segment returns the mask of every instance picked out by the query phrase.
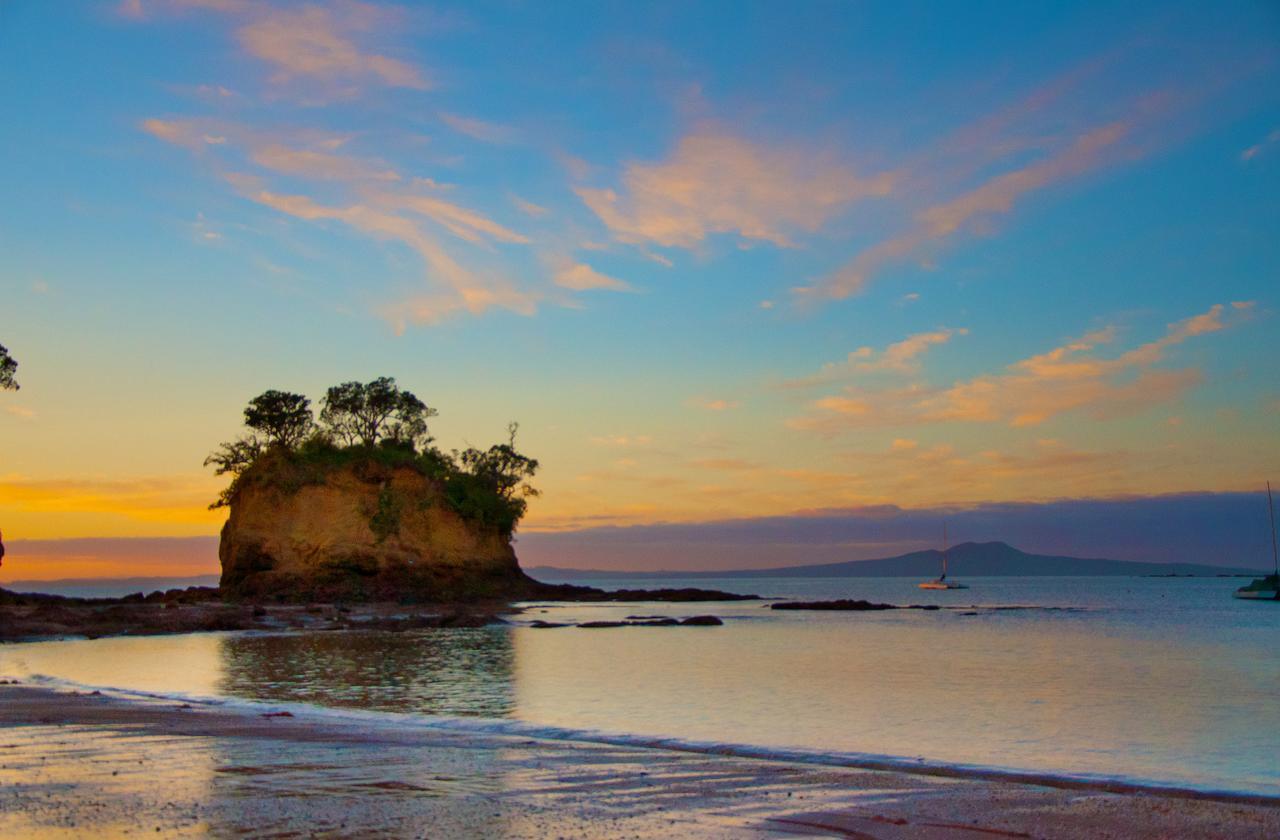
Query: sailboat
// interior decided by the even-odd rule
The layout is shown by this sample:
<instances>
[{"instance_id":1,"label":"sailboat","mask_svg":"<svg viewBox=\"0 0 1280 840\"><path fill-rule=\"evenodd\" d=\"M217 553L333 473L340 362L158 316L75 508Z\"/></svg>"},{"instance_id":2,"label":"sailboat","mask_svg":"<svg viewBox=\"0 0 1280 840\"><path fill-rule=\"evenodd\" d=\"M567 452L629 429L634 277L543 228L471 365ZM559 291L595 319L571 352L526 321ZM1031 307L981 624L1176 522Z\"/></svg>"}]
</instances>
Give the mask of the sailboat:
<instances>
[{"instance_id":1,"label":"sailboat","mask_svg":"<svg viewBox=\"0 0 1280 840\"><path fill-rule=\"evenodd\" d=\"M943 527L943 544L941 562L941 574L938 579L919 583L918 587L922 589L939 590L968 589L966 585L947 580L947 567L948 551L945 521Z\"/></svg>"},{"instance_id":2,"label":"sailboat","mask_svg":"<svg viewBox=\"0 0 1280 840\"><path fill-rule=\"evenodd\" d=\"M1270 485L1268 481L1267 491L1270 520L1274 570L1272 574L1255 580L1250 584L1235 591L1234 597L1243 599L1280 601L1280 561L1277 554L1277 542L1274 509Z\"/></svg>"}]
</instances>

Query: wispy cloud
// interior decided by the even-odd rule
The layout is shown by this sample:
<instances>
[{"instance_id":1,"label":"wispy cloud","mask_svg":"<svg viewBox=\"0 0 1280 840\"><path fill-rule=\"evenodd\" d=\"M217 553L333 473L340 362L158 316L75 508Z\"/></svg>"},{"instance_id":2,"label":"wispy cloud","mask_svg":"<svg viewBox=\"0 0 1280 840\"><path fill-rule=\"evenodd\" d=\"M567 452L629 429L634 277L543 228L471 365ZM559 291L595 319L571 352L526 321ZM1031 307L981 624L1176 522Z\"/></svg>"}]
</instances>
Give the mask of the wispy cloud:
<instances>
[{"instance_id":1,"label":"wispy cloud","mask_svg":"<svg viewBox=\"0 0 1280 840\"><path fill-rule=\"evenodd\" d=\"M722 412L738 408L742 405L740 401L718 398L698 398L691 401L692 405L701 409L714 412Z\"/></svg>"},{"instance_id":2,"label":"wispy cloud","mask_svg":"<svg viewBox=\"0 0 1280 840\"><path fill-rule=\"evenodd\" d=\"M610 435L592 437L591 442L596 445L618 447L647 446L653 442L652 436L646 435L614 434Z\"/></svg>"},{"instance_id":3,"label":"wispy cloud","mask_svg":"<svg viewBox=\"0 0 1280 840\"><path fill-rule=\"evenodd\" d=\"M1000 423L1015 427L1034 426L1055 416L1080 411L1101 420L1140 412L1156 405L1171 402L1201 381L1202 373L1196 368L1164 369L1153 366L1164 360L1169 349L1192 338L1224 330L1245 316L1252 304L1245 302L1228 306L1219 303L1203 313L1169 325L1165 336L1108 358L1094 352L1116 341L1114 328L1098 330L1048 351L1016 362L1001 373L983 375L939 389L916 383L885 389L846 388L843 393L826 396L811 402L809 412L787 422L793 428L830 434L852 428L894 425L905 426L952 422Z\"/></svg>"},{"instance_id":4,"label":"wispy cloud","mask_svg":"<svg viewBox=\"0 0 1280 840\"><path fill-rule=\"evenodd\" d=\"M511 127L470 117L440 111L439 117L448 127L457 132L473 139L492 144L504 144L512 142L518 137L517 132Z\"/></svg>"},{"instance_id":5,"label":"wispy cloud","mask_svg":"<svg viewBox=\"0 0 1280 840\"><path fill-rule=\"evenodd\" d=\"M566 259L554 273L554 283L560 287L576 291L605 290L627 292L635 289L624 281L600 273L587 264Z\"/></svg>"},{"instance_id":6,"label":"wispy cloud","mask_svg":"<svg viewBox=\"0 0 1280 840\"><path fill-rule=\"evenodd\" d=\"M262 190L245 192L248 198L284 213L305 220L337 220L378 238L397 240L414 249L424 260L431 278L449 287L453 293L429 292L412 295L384 306L381 310L399 333L409 324L433 324L462 311L478 315L493 307L505 308L523 315L534 314L540 295L522 290L499 278L483 277L461 265L438 242L410 218L363 204L336 207L319 204L305 196L277 194Z\"/></svg>"},{"instance_id":7,"label":"wispy cloud","mask_svg":"<svg viewBox=\"0 0 1280 840\"><path fill-rule=\"evenodd\" d=\"M1262 141L1243 150L1240 154L1241 161L1248 162L1252 160L1261 153L1280 141L1280 129L1275 129L1268 134Z\"/></svg>"},{"instance_id":8,"label":"wispy cloud","mask_svg":"<svg viewBox=\"0 0 1280 840\"><path fill-rule=\"evenodd\" d=\"M782 386L791 388L812 386L846 379L858 374L889 372L903 374L914 374L920 370L921 358L931 347L947 343L956 335L966 335L969 330L962 328L958 329L944 328L938 330L914 334L900 341L891 344L879 352L868 346L861 347L849 353L845 360L825 364L818 372L809 376L784 381Z\"/></svg>"},{"instance_id":9,"label":"wispy cloud","mask_svg":"<svg viewBox=\"0 0 1280 840\"><path fill-rule=\"evenodd\" d=\"M278 88L297 83L306 85L308 96L319 91L331 95L352 96L368 85L423 90L433 86L420 70L411 63L376 50L371 43L395 32L405 16L398 8L348 0L324 4L279 5L258 0L126 0L117 7L118 14L138 21L157 13L197 9L226 15L235 22L235 39L245 53L270 67L269 83Z\"/></svg>"},{"instance_id":10,"label":"wispy cloud","mask_svg":"<svg viewBox=\"0 0 1280 840\"><path fill-rule=\"evenodd\" d=\"M576 193L621 242L689 248L716 234L733 234L745 241L763 241L785 246L793 245L795 234L815 232L850 203L860 199L887 195L893 186L891 174L861 176L845 166L801 148L773 148L738 137L718 126L704 125L682 138L667 160L655 163L630 163L621 175L621 189L578 187Z\"/></svg>"},{"instance_id":11,"label":"wispy cloud","mask_svg":"<svg viewBox=\"0 0 1280 840\"><path fill-rule=\"evenodd\" d=\"M508 197L512 204L521 212L528 216L535 218L540 218L546 216L549 212L548 208L534 203L513 193L508 195Z\"/></svg>"},{"instance_id":12,"label":"wispy cloud","mask_svg":"<svg viewBox=\"0 0 1280 840\"><path fill-rule=\"evenodd\" d=\"M926 206L915 214L913 227L903 233L882 241L864 250L844 266L811 286L799 286L792 290L800 298L838 300L860 292L876 272L891 264L922 256L931 248L960 234L977 232L993 218L1010 212L1017 201L1027 194L1094 169L1115 158L1118 143L1131 132L1131 125L1125 122L1115 122L1086 131L1066 148L1040 161L1005 172L953 198Z\"/></svg>"},{"instance_id":13,"label":"wispy cloud","mask_svg":"<svg viewBox=\"0 0 1280 840\"><path fill-rule=\"evenodd\" d=\"M459 312L479 314L495 306L526 315L533 314L542 295L491 272L481 273L464 265L442 244L430 226L474 246L489 247L494 244L526 245L529 239L478 212L438 197L434 183L405 178L379 160L361 157L348 150L350 136L316 131L266 131L228 122L203 119L165 120L152 118L143 122L143 129L158 138L221 161L224 176L245 198L304 221L338 221L382 241L397 241L413 249L424 260L429 288L384 305L379 310L399 332L410 324L432 324ZM269 189L265 176L284 176L305 181L336 182L347 189L348 201L324 203L306 194ZM256 165L262 174L252 176L234 170L241 165Z\"/></svg>"}]
</instances>

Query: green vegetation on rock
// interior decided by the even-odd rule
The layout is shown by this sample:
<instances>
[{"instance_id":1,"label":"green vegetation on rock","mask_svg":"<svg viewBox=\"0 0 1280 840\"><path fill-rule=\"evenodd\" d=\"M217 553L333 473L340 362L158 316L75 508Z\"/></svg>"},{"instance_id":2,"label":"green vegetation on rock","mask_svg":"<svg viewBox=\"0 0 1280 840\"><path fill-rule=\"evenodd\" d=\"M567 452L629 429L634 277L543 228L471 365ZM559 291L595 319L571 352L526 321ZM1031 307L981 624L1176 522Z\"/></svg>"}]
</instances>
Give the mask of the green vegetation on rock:
<instances>
[{"instance_id":1,"label":"green vegetation on rock","mask_svg":"<svg viewBox=\"0 0 1280 840\"><path fill-rule=\"evenodd\" d=\"M349 382L329 388L321 404L318 422L313 416L308 397L272 389L252 399L243 412L248 433L224 443L204 461L219 473L233 476L211 508L233 505L239 493L248 485L262 485L289 492L324 483L332 473L349 469L366 482L383 485L375 510L370 511L370 527L380 542L398 532L403 503L386 485L395 469L410 469L439 484L442 500L466 520L509 537L526 511L527 500L538 492L526 482L537 472L538 462L515 449L516 423L509 424L509 441L483 449L471 448L447 453L434 446L427 421L438 412L398 385L393 378L382 377L367 383Z\"/></svg>"}]
</instances>

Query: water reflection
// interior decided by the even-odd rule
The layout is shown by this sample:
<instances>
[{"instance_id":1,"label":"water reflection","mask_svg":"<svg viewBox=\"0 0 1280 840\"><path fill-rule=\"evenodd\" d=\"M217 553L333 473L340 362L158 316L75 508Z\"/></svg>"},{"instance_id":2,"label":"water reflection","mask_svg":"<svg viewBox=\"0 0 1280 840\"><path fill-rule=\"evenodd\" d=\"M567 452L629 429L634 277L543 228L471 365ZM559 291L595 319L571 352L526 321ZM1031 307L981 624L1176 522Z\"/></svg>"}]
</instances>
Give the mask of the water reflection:
<instances>
[{"instance_id":1,"label":"water reflection","mask_svg":"<svg viewBox=\"0 0 1280 840\"><path fill-rule=\"evenodd\" d=\"M374 710L469 716L504 717L513 713L515 703L513 685L514 652L509 629L500 627L396 633L311 634L276 636L231 636L220 638L221 676L219 692L244 698L295 701Z\"/></svg>"}]
</instances>

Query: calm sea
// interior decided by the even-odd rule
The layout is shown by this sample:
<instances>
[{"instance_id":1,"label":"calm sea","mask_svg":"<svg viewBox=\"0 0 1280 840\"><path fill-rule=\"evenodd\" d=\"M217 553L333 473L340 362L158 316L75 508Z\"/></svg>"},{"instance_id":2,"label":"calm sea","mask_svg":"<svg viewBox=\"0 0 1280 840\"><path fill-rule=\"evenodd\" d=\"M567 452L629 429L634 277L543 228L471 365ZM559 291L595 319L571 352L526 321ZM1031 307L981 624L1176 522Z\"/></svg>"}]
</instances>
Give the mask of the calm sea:
<instances>
[{"instance_id":1,"label":"calm sea","mask_svg":"<svg viewBox=\"0 0 1280 840\"><path fill-rule=\"evenodd\" d=\"M712 742L751 753L797 750L817 758L869 754L1069 775L1088 775L1280 796L1280 605L1232 600L1237 579L1095 578L971 578L969 590L929 592L897 579L699 580L695 585L792 598L855 597L897 603L937 603L950 609L867 613L782 612L757 603L577 605L534 604L510 626L424 632L278 635L226 634L52 642L0 647L0 675L29 679L38 675L81 684L166 694L303 703L331 709L360 709L428 717L441 725L478 726L491 719L499 729L564 737ZM709 628L533 629L520 623L714 613L726 624ZM606 588L687 585L682 581L597 581Z\"/></svg>"}]
</instances>

